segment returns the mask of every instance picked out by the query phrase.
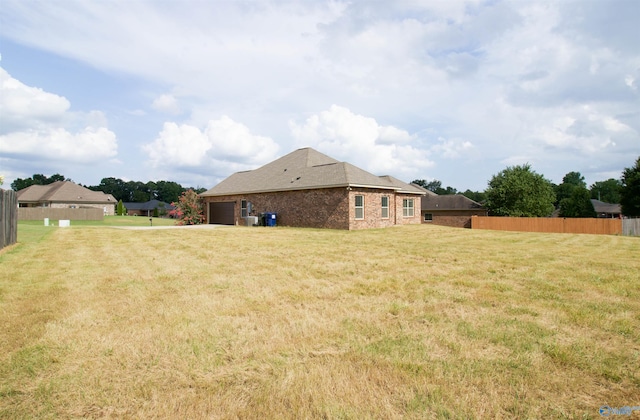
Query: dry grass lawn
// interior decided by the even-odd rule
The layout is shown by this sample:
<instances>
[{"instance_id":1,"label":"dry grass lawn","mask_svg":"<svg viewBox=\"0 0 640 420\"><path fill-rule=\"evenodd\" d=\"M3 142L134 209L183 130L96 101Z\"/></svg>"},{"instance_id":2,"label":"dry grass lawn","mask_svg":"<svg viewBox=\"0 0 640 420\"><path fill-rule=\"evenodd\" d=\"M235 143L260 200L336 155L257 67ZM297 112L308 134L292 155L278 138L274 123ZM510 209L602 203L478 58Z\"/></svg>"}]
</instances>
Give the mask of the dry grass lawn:
<instances>
[{"instance_id":1,"label":"dry grass lawn","mask_svg":"<svg viewBox=\"0 0 640 420\"><path fill-rule=\"evenodd\" d=\"M640 406L640 239L631 237L478 231L422 225L356 232L283 228L248 228L123 230L106 227L47 228L21 224L18 245L0 252L0 418L279 418L599 418L598 407Z\"/></svg>"}]
</instances>

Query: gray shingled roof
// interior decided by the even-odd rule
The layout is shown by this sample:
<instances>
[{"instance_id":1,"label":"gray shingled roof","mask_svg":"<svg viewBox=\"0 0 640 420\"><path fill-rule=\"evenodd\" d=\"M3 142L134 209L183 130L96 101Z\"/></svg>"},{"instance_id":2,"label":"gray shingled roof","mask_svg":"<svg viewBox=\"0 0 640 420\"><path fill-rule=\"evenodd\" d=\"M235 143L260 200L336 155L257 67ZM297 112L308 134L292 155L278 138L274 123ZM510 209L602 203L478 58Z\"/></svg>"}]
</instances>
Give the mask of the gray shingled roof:
<instances>
[{"instance_id":1,"label":"gray shingled roof","mask_svg":"<svg viewBox=\"0 0 640 420\"><path fill-rule=\"evenodd\" d=\"M372 174L346 162L340 162L311 148L302 148L288 154L274 161L254 170L234 173L214 187L203 193L202 196L213 196L254 193L340 187L363 187L393 190L416 194L424 194L421 190L389 176L381 177Z\"/></svg>"},{"instance_id":2,"label":"gray shingled roof","mask_svg":"<svg viewBox=\"0 0 640 420\"><path fill-rule=\"evenodd\" d=\"M170 204L155 199L145 202L126 202L122 204L128 209L126 210L133 210L152 211L156 208L163 208L166 210L172 210L176 208Z\"/></svg>"},{"instance_id":3,"label":"gray shingled roof","mask_svg":"<svg viewBox=\"0 0 640 420\"><path fill-rule=\"evenodd\" d=\"M85 203L105 203L114 204L117 200L110 194L106 194L101 191L93 191L69 181L58 181L47 185L33 185L18 191L17 194L18 202L27 203L54 202Z\"/></svg>"},{"instance_id":4,"label":"gray shingled roof","mask_svg":"<svg viewBox=\"0 0 640 420\"><path fill-rule=\"evenodd\" d=\"M603 202L595 199L591 199L591 203L593 204L594 209L596 213L619 214L621 213L621 204L615 204Z\"/></svg>"},{"instance_id":5,"label":"gray shingled roof","mask_svg":"<svg viewBox=\"0 0 640 420\"><path fill-rule=\"evenodd\" d=\"M450 195L428 195L422 198L421 209L426 211L433 210L466 210L481 209L482 205L460 194Z\"/></svg>"}]
</instances>

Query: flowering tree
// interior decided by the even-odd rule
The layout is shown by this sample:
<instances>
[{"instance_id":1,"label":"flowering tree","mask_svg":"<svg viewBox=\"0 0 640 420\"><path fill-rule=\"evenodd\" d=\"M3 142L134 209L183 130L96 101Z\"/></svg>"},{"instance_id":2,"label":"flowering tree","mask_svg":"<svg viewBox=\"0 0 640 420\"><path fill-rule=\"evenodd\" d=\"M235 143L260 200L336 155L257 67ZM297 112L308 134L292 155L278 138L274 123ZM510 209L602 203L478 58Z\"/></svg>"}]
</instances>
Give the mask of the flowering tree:
<instances>
[{"instance_id":1,"label":"flowering tree","mask_svg":"<svg viewBox=\"0 0 640 420\"><path fill-rule=\"evenodd\" d=\"M182 225L191 225L202 224L204 221L204 215L203 206L196 192L190 189L181 195L178 202L173 202L171 206L175 206L175 209L169 212L170 215L178 219L177 224Z\"/></svg>"}]
</instances>

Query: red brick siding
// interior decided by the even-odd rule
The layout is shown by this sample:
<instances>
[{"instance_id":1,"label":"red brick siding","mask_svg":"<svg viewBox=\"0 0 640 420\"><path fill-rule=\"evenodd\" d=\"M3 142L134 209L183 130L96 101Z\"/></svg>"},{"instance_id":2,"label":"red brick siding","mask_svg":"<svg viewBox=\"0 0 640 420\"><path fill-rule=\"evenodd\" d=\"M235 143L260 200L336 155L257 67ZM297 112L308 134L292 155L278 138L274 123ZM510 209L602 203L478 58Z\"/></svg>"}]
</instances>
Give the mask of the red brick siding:
<instances>
[{"instance_id":1,"label":"red brick siding","mask_svg":"<svg viewBox=\"0 0 640 420\"><path fill-rule=\"evenodd\" d=\"M484 216L488 215L486 211L455 211L422 211L422 223L428 223L444 226L466 228L471 228L471 218L473 215ZM434 219L430 222L424 221L424 214L431 213Z\"/></svg>"},{"instance_id":2,"label":"red brick siding","mask_svg":"<svg viewBox=\"0 0 640 420\"><path fill-rule=\"evenodd\" d=\"M241 216L241 200L246 200L252 204L252 215L257 215L264 212L277 212L277 224L281 226L342 229L350 230L387 227L399 224L420 224L420 196L412 195L396 195L393 191L362 188L354 188L350 190L341 187L325 189L293 191L213 197L204 197L205 209L205 217L208 217L208 202L226 202L235 201L235 224L240 225L245 223ZM355 220L355 195L364 195L364 210L365 216L363 220ZM414 217L403 217L402 198L410 198L414 200ZM389 217L384 220L381 216L382 209L381 204L382 196L389 196Z\"/></svg>"},{"instance_id":3,"label":"red brick siding","mask_svg":"<svg viewBox=\"0 0 640 420\"><path fill-rule=\"evenodd\" d=\"M225 202L234 201L238 204L235 207L235 224L245 224L241 216L241 200L246 200L252 204L252 215L256 216L260 213L267 212L277 212L277 224L282 226L348 229L348 195L345 188L292 191L213 197L204 197L205 210L210 202Z\"/></svg>"},{"instance_id":4,"label":"red brick siding","mask_svg":"<svg viewBox=\"0 0 640 420\"><path fill-rule=\"evenodd\" d=\"M391 226L395 225L396 211L396 207L394 204L394 192L387 190L379 190L360 188L353 188L349 193L349 219L351 222L349 229L355 230L360 229L375 228L379 228ZM364 219L355 219L355 197L359 195L364 196ZM389 197L388 203L389 205L389 218L382 219L382 199L383 195Z\"/></svg>"}]
</instances>

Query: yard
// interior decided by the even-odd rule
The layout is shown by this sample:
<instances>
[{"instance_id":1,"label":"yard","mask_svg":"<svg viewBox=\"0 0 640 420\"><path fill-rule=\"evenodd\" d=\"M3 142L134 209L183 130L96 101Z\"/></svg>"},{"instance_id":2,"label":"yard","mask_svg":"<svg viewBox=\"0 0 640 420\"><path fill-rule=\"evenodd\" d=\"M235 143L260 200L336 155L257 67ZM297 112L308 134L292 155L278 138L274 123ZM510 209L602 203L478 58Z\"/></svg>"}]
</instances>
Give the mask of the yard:
<instances>
[{"instance_id":1,"label":"yard","mask_svg":"<svg viewBox=\"0 0 640 420\"><path fill-rule=\"evenodd\" d=\"M482 231L418 225L363 231L343 231L284 228L242 228L126 230L104 226L57 228L20 224L19 244L0 253L0 418L399 418L600 418L599 407L640 406L640 239L634 237Z\"/></svg>"}]
</instances>

